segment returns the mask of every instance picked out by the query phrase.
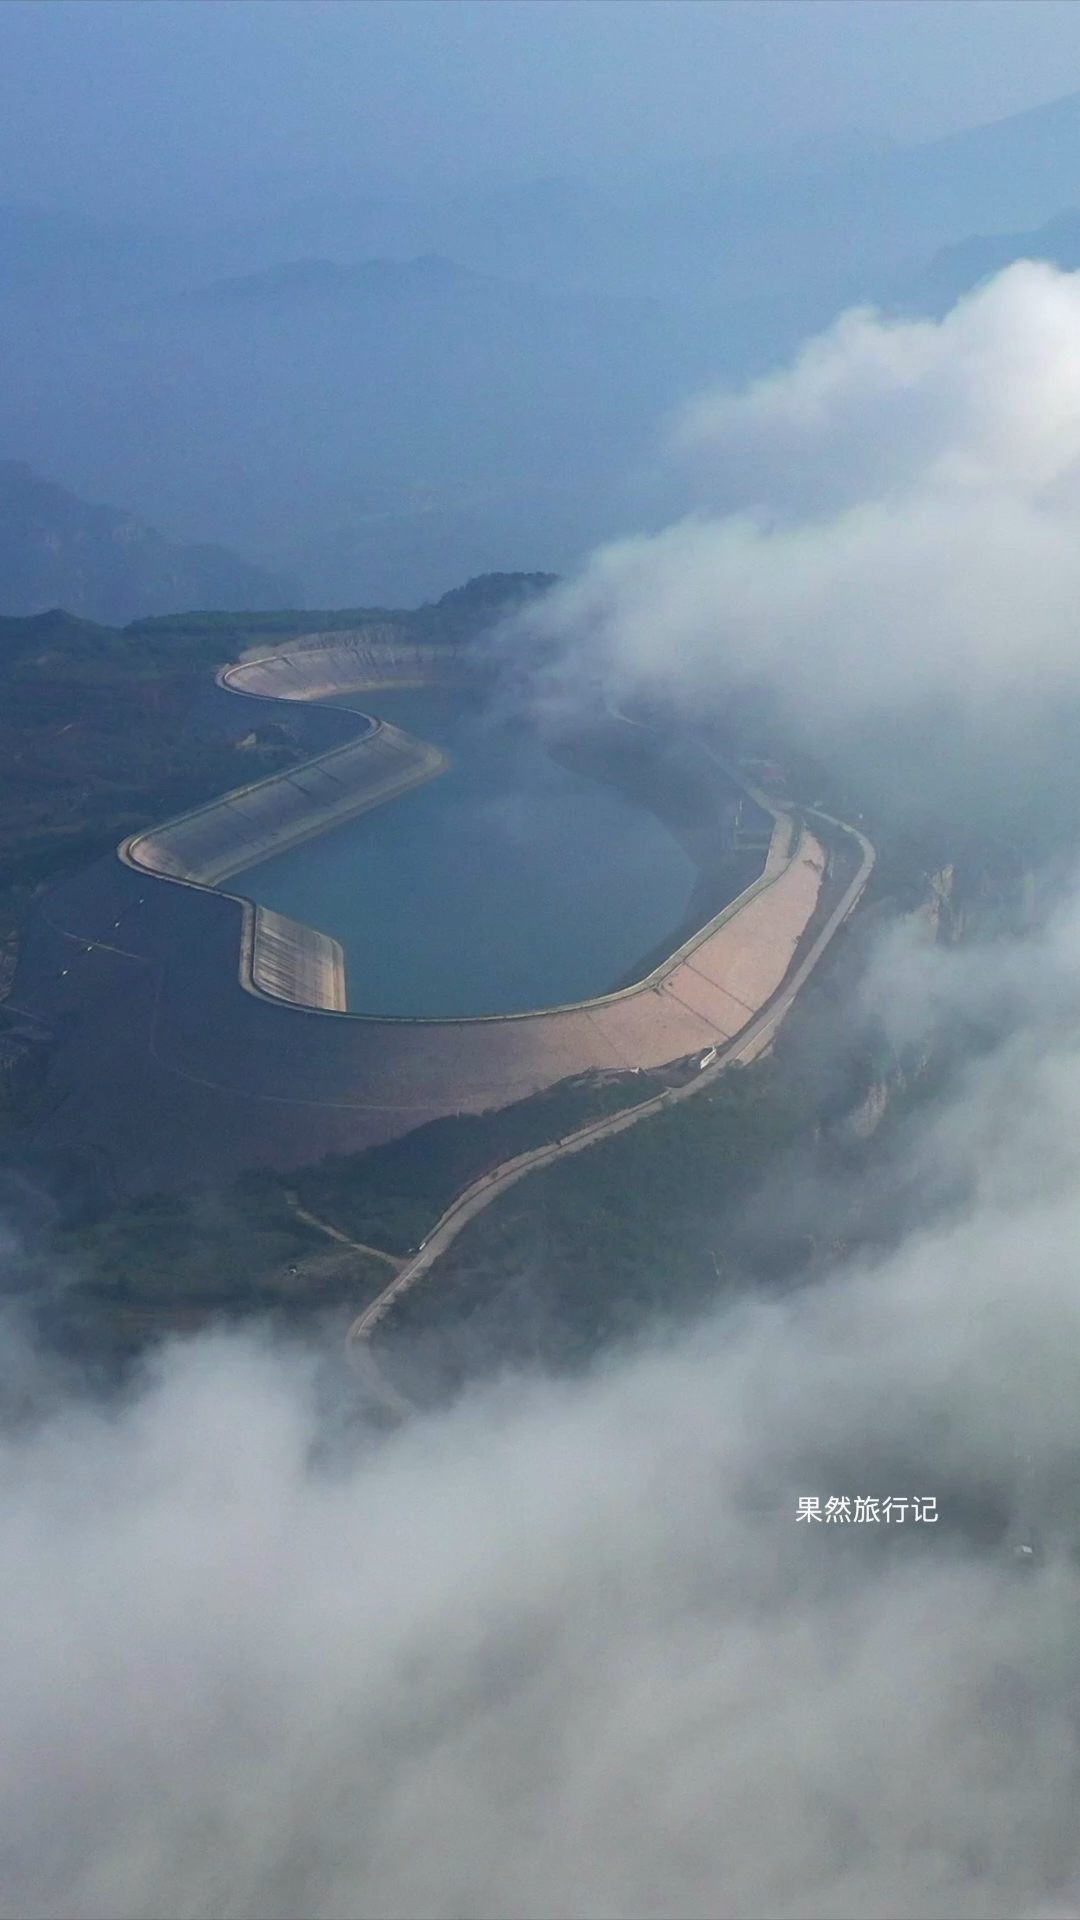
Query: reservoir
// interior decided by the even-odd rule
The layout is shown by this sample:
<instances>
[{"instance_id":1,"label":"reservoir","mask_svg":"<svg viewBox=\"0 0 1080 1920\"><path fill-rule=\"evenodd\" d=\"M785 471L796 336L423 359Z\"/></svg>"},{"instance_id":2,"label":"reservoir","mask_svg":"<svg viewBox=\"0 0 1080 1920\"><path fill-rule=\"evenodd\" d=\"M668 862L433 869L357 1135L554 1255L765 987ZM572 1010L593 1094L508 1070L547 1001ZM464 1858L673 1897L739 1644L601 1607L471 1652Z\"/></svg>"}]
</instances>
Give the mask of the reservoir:
<instances>
[{"instance_id":1,"label":"reservoir","mask_svg":"<svg viewBox=\"0 0 1080 1920\"><path fill-rule=\"evenodd\" d=\"M443 747L453 762L448 772L350 822L234 877L229 888L333 936L345 951L349 1011L373 1015L433 1018L519 1012L589 998L624 983L629 972L680 925L697 876L694 864L660 820L617 790L559 764L526 724L484 711L473 696L449 688L357 694L348 702Z\"/></svg>"}]
</instances>

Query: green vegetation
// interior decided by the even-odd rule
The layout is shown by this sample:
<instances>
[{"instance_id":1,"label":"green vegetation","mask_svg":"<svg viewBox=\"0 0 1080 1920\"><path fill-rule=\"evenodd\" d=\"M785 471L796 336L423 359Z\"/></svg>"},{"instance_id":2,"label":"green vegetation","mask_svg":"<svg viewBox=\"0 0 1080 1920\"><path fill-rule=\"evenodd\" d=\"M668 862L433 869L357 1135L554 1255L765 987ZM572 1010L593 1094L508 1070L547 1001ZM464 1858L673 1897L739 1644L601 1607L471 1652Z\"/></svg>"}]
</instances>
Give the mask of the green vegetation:
<instances>
[{"instance_id":1,"label":"green vegetation","mask_svg":"<svg viewBox=\"0 0 1080 1920\"><path fill-rule=\"evenodd\" d=\"M415 1248L458 1192L482 1173L506 1159L567 1134L583 1123L648 1099L664 1082L660 1076L630 1073L613 1076L586 1074L566 1080L539 1094L499 1110L433 1121L397 1140L355 1156L331 1156L291 1178L303 1206L347 1234L402 1256Z\"/></svg>"},{"instance_id":2,"label":"green vegetation","mask_svg":"<svg viewBox=\"0 0 1080 1920\"><path fill-rule=\"evenodd\" d=\"M430 644L460 644L473 639L486 628L556 583L556 576L545 574L494 574L479 576L414 611L376 607L326 610L283 609L245 612L196 611L147 618L131 623L122 634L152 648L179 643L220 660L223 640L236 651L284 643L301 635L328 633L373 625L398 627L402 640Z\"/></svg>"},{"instance_id":3,"label":"green vegetation","mask_svg":"<svg viewBox=\"0 0 1080 1920\"><path fill-rule=\"evenodd\" d=\"M769 1059L744 1069L733 1068L700 1096L650 1117L625 1133L531 1176L470 1224L433 1271L394 1307L394 1333L414 1332L488 1313L506 1289L514 1290L524 1267L543 1306L544 1340L537 1342L535 1321L525 1322L528 1346L524 1352L499 1315L502 1358L570 1360L660 1314L675 1313L714 1292L730 1260L730 1222L774 1157L794 1150L818 1119L808 1088L795 1083Z\"/></svg>"},{"instance_id":4,"label":"green vegetation","mask_svg":"<svg viewBox=\"0 0 1080 1920\"><path fill-rule=\"evenodd\" d=\"M287 1178L270 1172L248 1173L221 1190L181 1194L158 1193L104 1209L99 1195L89 1198L89 1219L50 1231L46 1249L73 1275L52 1320L68 1345L75 1340L121 1361L155 1338L220 1318L259 1315L294 1318L333 1308L354 1313L385 1284L392 1267L345 1245L300 1217L297 1206L346 1238L400 1257L416 1246L460 1189L488 1167L598 1116L646 1098L658 1089L655 1077L629 1074L617 1077L581 1076L500 1112L437 1121L383 1147L352 1156L335 1156Z\"/></svg>"},{"instance_id":5,"label":"green vegetation","mask_svg":"<svg viewBox=\"0 0 1080 1920\"><path fill-rule=\"evenodd\" d=\"M542 573L520 574L492 573L475 577L460 588L450 590L435 603L423 606L409 618L410 628L416 639L431 644L460 644L475 637L504 617L519 611L535 598L556 584L558 576Z\"/></svg>"},{"instance_id":6,"label":"green vegetation","mask_svg":"<svg viewBox=\"0 0 1080 1920\"><path fill-rule=\"evenodd\" d=\"M411 614L378 608L330 610L293 610L254 611L238 614L209 611L150 617L134 623L123 630L124 639L135 644L150 657L161 657L182 648L191 658L214 665L250 650L285 645L297 637L375 625L400 627L403 638L410 637Z\"/></svg>"},{"instance_id":7,"label":"green vegetation","mask_svg":"<svg viewBox=\"0 0 1080 1920\"><path fill-rule=\"evenodd\" d=\"M473 1220L429 1274L401 1298L385 1328L392 1354L402 1336L437 1336L438 1373L450 1385L475 1366L534 1360L561 1367L588 1358L605 1342L631 1335L647 1322L696 1310L725 1290L748 1283L780 1285L814 1262L817 1237L793 1214L790 1231L774 1218L762 1236L753 1221L752 1201L765 1180L779 1175L840 1124L883 1067L865 1048L855 1049L831 1084L822 1080L800 1037L788 1032L769 1055L744 1068L731 1068L699 1095L649 1117L625 1132L530 1176Z\"/></svg>"},{"instance_id":8,"label":"green vegetation","mask_svg":"<svg viewBox=\"0 0 1080 1920\"><path fill-rule=\"evenodd\" d=\"M202 676L185 653L143 656L130 636L56 613L22 621L0 620L0 944L17 927L37 886L62 878L115 848L127 834L272 770L297 756L296 745L281 744L238 751L236 743L210 733L198 718Z\"/></svg>"},{"instance_id":9,"label":"green vegetation","mask_svg":"<svg viewBox=\"0 0 1080 1920\"><path fill-rule=\"evenodd\" d=\"M65 1345L89 1351L115 1365L136 1356L145 1346L170 1334L191 1331L216 1321L259 1315L287 1322L308 1321L321 1311L354 1312L385 1283L388 1271L382 1263L340 1245L297 1217L282 1183L273 1176L253 1175L237 1181L227 1191L150 1195L122 1206L93 1224L52 1233L47 1249L71 1277L62 1295L49 1306L50 1327Z\"/></svg>"}]
</instances>

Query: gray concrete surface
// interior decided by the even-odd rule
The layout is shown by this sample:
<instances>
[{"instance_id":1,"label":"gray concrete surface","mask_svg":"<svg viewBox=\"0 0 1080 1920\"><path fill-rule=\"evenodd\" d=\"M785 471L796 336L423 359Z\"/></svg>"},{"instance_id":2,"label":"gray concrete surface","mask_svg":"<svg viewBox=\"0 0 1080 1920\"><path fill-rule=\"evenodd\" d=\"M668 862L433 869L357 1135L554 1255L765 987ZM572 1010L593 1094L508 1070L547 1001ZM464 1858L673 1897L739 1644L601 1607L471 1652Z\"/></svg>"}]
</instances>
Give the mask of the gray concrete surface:
<instances>
[{"instance_id":1,"label":"gray concrete surface","mask_svg":"<svg viewBox=\"0 0 1080 1920\"><path fill-rule=\"evenodd\" d=\"M252 927L251 976L254 987L272 998L327 1011L344 1012L347 1007L344 952L340 944L330 936L261 905L255 908Z\"/></svg>"},{"instance_id":2,"label":"gray concrete surface","mask_svg":"<svg viewBox=\"0 0 1080 1920\"><path fill-rule=\"evenodd\" d=\"M450 761L440 749L384 721L376 721L356 740L225 795L124 841L120 857L142 871L207 887L216 887L238 874L350 820L443 773Z\"/></svg>"}]
</instances>

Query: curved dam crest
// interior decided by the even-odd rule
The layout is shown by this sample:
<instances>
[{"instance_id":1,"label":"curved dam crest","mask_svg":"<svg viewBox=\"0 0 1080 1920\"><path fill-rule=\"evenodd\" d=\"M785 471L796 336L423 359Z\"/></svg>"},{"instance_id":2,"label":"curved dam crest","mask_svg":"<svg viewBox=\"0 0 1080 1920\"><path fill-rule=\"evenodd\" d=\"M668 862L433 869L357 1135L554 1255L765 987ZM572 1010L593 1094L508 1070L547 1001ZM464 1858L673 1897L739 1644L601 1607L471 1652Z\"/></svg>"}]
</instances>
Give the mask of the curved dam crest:
<instances>
[{"instance_id":1,"label":"curved dam crest","mask_svg":"<svg viewBox=\"0 0 1080 1920\"><path fill-rule=\"evenodd\" d=\"M533 724L471 695L441 689L364 693L356 702L444 751L449 763L441 774L309 843L247 869L234 885L260 904L331 933L344 949L349 1011L390 1017L461 1018L524 1012L588 1000L649 971L651 951L675 946L698 876L697 864L648 802L559 757ZM742 883L740 870L724 898Z\"/></svg>"},{"instance_id":2,"label":"curved dam crest","mask_svg":"<svg viewBox=\"0 0 1080 1920\"><path fill-rule=\"evenodd\" d=\"M247 989L318 1010L388 1018L490 1018L582 1004L636 984L675 948L698 872L694 859L644 799L551 757L531 728L466 709L469 668L464 657L364 640L360 632L244 662L217 675L224 690L259 698L334 704L358 715L355 738L129 838L121 859L157 876L215 890L242 876L235 893L244 910L239 977ZM361 698L380 708L377 716L351 704ZM747 874L723 894L725 907ZM437 778L438 791L418 793Z\"/></svg>"},{"instance_id":3,"label":"curved dam crest","mask_svg":"<svg viewBox=\"0 0 1080 1920\"><path fill-rule=\"evenodd\" d=\"M41 1121L42 1143L104 1152L123 1186L139 1188L269 1166L285 1169L389 1140L439 1116L503 1107L575 1074L667 1066L739 1035L784 980L818 900L827 858L814 836L741 782L742 791L768 812L768 852L757 878L707 919L681 927L676 950L656 954L644 978L574 1004L479 1017L397 1018L344 1011L342 971L328 936L200 877L241 872L269 834L301 837L326 830L313 824L378 805L389 784L433 779L437 751L404 730L371 725L328 709L321 735L336 744L278 775L140 835L49 893L29 923L9 1006L47 1026L53 1037L51 1078L63 1095ZM449 650L374 644L358 633L243 662L218 676L230 696L333 704L352 694L469 680L468 659ZM690 852L693 835L676 833Z\"/></svg>"},{"instance_id":4,"label":"curved dam crest","mask_svg":"<svg viewBox=\"0 0 1080 1920\"><path fill-rule=\"evenodd\" d=\"M234 876L332 830L440 775L450 760L438 747L376 717L360 714L356 739L215 799L125 841L119 851L123 861L156 876L216 890ZM344 634L336 646L279 655L221 670L217 683L230 691L265 698L314 701L372 687L380 674L391 675L390 685L426 685L435 669L430 650L354 645ZM292 1003L338 1012L347 1011L344 956L339 942L313 927L240 896L245 912L239 974L243 986Z\"/></svg>"}]
</instances>

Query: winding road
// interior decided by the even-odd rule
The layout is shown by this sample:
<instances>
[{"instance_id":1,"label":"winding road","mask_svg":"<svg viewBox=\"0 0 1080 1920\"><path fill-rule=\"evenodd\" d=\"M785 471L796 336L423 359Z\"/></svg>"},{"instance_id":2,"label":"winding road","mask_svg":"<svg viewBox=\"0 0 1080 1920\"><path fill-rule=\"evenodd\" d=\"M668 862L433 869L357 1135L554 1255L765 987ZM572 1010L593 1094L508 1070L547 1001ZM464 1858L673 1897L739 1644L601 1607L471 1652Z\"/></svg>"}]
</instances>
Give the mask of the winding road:
<instances>
[{"instance_id":1,"label":"winding road","mask_svg":"<svg viewBox=\"0 0 1080 1920\"><path fill-rule=\"evenodd\" d=\"M348 1358L380 1405L402 1419L418 1409L387 1380L378 1367L371 1350L371 1336L397 1300L428 1272L470 1221L526 1175L621 1132L712 1084L727 1066L762 1052L844 921L858 904L877 858L872 844L859 830L815 808L806 812L849 835L859 845L859 867L802 960L744 1029L715 1051L715 1058L682 1086L670 1088L632 1107L590 1122L563 1138L511 1158L474 1180L446 1209L418 1251L350 1325L345 1339Z\"/></svg>"}]
</instances>

